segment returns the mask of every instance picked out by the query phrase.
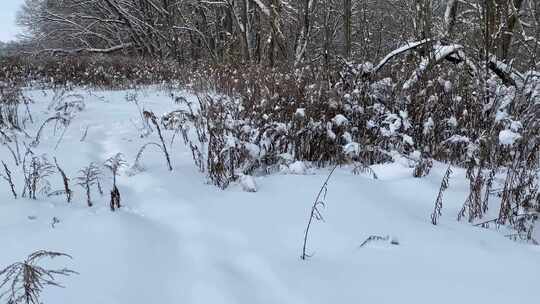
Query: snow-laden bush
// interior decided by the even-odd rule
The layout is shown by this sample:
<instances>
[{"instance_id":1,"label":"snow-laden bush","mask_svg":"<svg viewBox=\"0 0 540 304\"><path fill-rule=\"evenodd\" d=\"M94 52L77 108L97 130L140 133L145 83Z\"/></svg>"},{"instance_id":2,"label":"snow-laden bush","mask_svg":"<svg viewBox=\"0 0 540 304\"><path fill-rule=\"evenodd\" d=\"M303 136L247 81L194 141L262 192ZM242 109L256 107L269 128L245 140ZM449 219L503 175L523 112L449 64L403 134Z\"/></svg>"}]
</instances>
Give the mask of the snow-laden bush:
<instances>
[{"instance_id":1,"label":"snow-laden bush","mask_svg":"<svg viewBox=\"0 0 540 304\"><path fill-rule=\"evenodd\" d=\"M213 87L216 94L200 94L198 104L190 104L184 99L175 98L181 109L167 114L162 118L163 126L181 133L187 145L191 147L196 165L209 176L209 180L223 189L241 176L275 172L296 162L307 162L317 166L353 164L356 172L368 172L369 165L404 158L417 178L428 175L435 159L467 168L467 177L470 181L470 194L457 218L464 218L473 223L481 222L487 213L490 200L503 201L500 217L495 222L512 225L520 233L529 233L535 217L526 215L537 214L539 209L537 172L538 168L539 118L539 102L538 77L531 77L521 86L508 86L494 76L483 82L458 72L455 67L435 68L430 73L426 73L404 92L400 79L365 77L354 74L358 70L344 69L334 81L322 72L309 66L293 73L254 66L239 70L229 67L211 68L207 75L207 87ZM518 217L531 219L528 228L516 225ZM507 185L499 185L495 177L499 174L507 174ZM438 210L443 200L438 199Z\"/></svg>"},{"instance_id":2,"label":"snow-laden bush","mask_svg":"<svg viewBox=\"0 0 540 304\"><path fill-rule=\"evenodd\" d=\"M0 132L4 129L16 129L21 127L21 122L19 118L19 106L22 104L26 104L30 101L23 94L20 86L6 79L6 81L0 80Z\"/></svg>"}]
</instances>

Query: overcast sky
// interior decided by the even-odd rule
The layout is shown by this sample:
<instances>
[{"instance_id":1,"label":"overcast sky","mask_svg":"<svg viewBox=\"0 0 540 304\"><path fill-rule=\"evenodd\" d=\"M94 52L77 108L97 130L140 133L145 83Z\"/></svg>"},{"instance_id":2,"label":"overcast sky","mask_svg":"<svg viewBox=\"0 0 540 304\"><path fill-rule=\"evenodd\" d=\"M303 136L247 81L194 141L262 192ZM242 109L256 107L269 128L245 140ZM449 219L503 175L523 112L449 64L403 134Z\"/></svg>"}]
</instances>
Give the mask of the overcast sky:
<instances>
[{"instance_id":1,"label":"overcast sky","mask_svg":"<svg viewBox=\"0 0 540 304\"><path fill-rule=\"evenodd\" d=\"M21 29L15 25L15 17L17 12L24 1L25 0L0 0L0 41L7 41L15 39L17 34L19 34Z\"/></svg>"}]
</instances>

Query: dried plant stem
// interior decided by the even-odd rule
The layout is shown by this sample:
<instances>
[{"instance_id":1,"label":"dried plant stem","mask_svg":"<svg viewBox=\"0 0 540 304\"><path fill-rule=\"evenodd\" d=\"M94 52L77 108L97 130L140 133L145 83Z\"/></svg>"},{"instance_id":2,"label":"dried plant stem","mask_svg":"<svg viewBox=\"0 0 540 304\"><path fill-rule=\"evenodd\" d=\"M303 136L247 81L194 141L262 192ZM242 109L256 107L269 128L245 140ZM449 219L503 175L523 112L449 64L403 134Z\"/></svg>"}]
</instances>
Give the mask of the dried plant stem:
<instances>
[{"instance_id":1,"label":"dried plant stem","mask_svg":"<svg viewBox=\"0 0 540 304\"><path fill-rule=\"evenodd\" d=\"M56 157L54 157L54 161L57 169L61 175L63 180L64 190L65 190L66 198L67 202L70 203L71 201L72 195L72 191L69 187L69 179L63 170L59 165L57 161Z\"/></svg>"},{"instance_id":2,"label":"dried plant stem","mask_svg":"<svg viewBox=\"0 0 540 304\"><path fill-rule=\"evenodd\" d=\"M117 209L121 208L121 203L120 205L121 198L120 193L116 185L114 185L113 188L113 190L111 190L111 196L110 205L111 211L115 211Z\"/></svg>"},{"instance_id":3,"label":"dried plant stem","mask_svg":"<svg viewBox=\"0 0 540 304\"><path fill-rule=\"evenodd\" d=\"M88 133L89 126L86 126L85 130L82 137L81 137L80 141L83 142L85 141Z\"/></svg>"},{"instance_id":4,"label":"dried plant stem","mask_svg":"<svg viewBox=\"0 0 540 304\"><path fill-rule=\"evenodd\" d=\"M135 160L134 165L140 165L140 161L144 152L148 146L155 146L162 151L164 151L161 149L163 149L161 145L155 142L151 142L147 143L142 146L141 147L138 152Z\"/></svg>"},{"instance_id":5,"label":"dried plant stem","mask_svg":"<svg viewBox=\"0 0 540 304\"><path fill-rule=\"evenodd\" d=\"M5 175L2 174L2 177L7 181L10 186L11 191L15 199L17 199L17 193L16 193L14 184L12 178L11 172L8 168L4 161L2 161L2 164L4 169Z\"/></svg>"},{"instance_id":6,"label":"dried plant stem","mask_svg":"<svg viewBox=\"0 0 540 304\"><path fill-rule=\"evenodd\" d=\"M452 173L451 166L449 165L444 176L439 189L439 192L436 199L433 213L431 215L431 220L433 225L437 225L438 221L438 219L442 214L441 209L442 211L443 203L443 195L446 190L449 186L449 180Z\"/></svg>"},{"instance_id":7,"label":"dried plant stem","mask_svg":"<svg viewBox=\"0 0 540 304\"><path fill-rule=\"evenodd\" d=\"M311 208L310 216L308 222L305 232L303 242L303 246L301 258L303 260L305 260L311 256L307 252L307 243L310 229L314 219L317 220L323 220L322 214L320 212L319 207L325 207L324 199L326 195L327 189L328 184L332 176L338 165L335 165L330 172L327 177L320 189ZM321 196L324 198L321 201Z\"/></svg>"},{"instance_id":8,"label":"dried plant stem","mask_svg":"<svg viewBox=\"0 0 540 304\"><path fill-rule=\"evenodd\" d=\"M161 147L167 162L168 167L169 171L173 170L171 163L169 154L167 150L165 142L158 122L156 117L154 113L149 111L144 111L144 117L151 120L152 124L153 123L157 130L161 143Z\"/></svg>"},{"instance_id":9,"label":"dried plant stem","mask_svg":"<svg viewBox=\"0 0 540 304\"><path fill-rule=\"evenodd\" d=\"M8 143L4 144L10 152L12 155L15 162L15 165L18 166L20 162L19 158L18 158L16 153L15 152L11 147Z\"/></svg>"},{"instance_id":10,"label":"dried plant stem","mask_svg":"<svg viewBox=\"0 0 540 304\"><path fill-rule=\"evenodd\" d=\"M41 134L45 126L49 123L53 121L59 121L63 123L66 123L67 121L66 119L60 116L53 116L44 121L40 128L39 129L35 137L33 143L32 141L31 146L35 147L35 146L39 145L40 141Z\"/></svg>"}]
</instances>

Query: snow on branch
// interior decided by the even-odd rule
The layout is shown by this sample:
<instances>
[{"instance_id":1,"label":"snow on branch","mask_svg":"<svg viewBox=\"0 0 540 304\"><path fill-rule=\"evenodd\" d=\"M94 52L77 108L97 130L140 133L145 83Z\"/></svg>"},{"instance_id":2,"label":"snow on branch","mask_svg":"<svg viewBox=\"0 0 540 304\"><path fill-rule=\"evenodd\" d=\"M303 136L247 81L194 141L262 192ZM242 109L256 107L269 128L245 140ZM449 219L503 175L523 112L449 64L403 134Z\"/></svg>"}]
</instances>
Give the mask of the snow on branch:
<instances>
[{"instance_id":1,"label":"snow on branch","mask_svg":"<svg viewBox=\"0 0 540 304\"><path fill-rule=\"evenodd\" d=\"M464 48L462 46L457 44L449 45L445 45L437 44L433 46L433 52L431 57L423 57L419 66L412 74L408 80L404 84L402 89L407 90L414 86L425 71L431 66L438 63L442 60Z\"/></svg>"},{"instance_id":2,"label":"snow on branch","mask_svg":"<svg viewBox=\"0 0 540 304\"><path fill-rule=\"evenodd\" d=\"M67 49L45 49L38 52L38 54L40 53L44 53L49 52L53 54L63 53L68 54L76 54L85 52L92 53L99 53L106 54L111 53L125 49L130 47L134 44L130 43L125 43L119 45L108 48L89 48Z\"/></svg>"},{"instance_id":3,"label":"snow on branch","mask_svg":"<svg viewBox=\"0 0 540 304\"><path fill-rule=\"evenodd\" d=\"M376 73L393 58L406 52L417 48L422 46L431 41L431 39L425 39L417 42L410 42L403 46L391 52L382 59L377 66L376 65L372 71L373 75L374 74Z\"/></svg>"},{"instance_id":4,"label":"snow on branch","mask_svg":"<svg viewBox=\"0 0 540 304\"><path fill-rule=\"evenodd\" d=\"M410 42L402 46L387 54L374 68L367 72L367 75L373 75L377 73L390 61L396 57L405 53L423 46L429 43L434 42L432 57L423 57L419 66L412 74L410 78L405 83L403 87L406 90L410 88L416 83L423 72L433 65L439 63L443 60L447 60L454 63L458 63L465 62L466 66L469 67L473 74L477 74L478 70L472 60L466 56L463 46L458 44L444 45L439 41L434 41L430 38L415 42ZM519 86L523 83L524 76L509 65L497 60L496 56L490 56L488 63L489 70L499 77L506 85Z\"/></svg>"},{"instance_id":5,"label":"snow on branch","mask_svg":"<svg viewBox=\"0 0 540 304\"><path fill-rule=\"evenodd\" d=\"M254 0L254 3L257 4L257 5L262 12L264 14L268 17L272 16L271 15L271 12L269 8L260 0Z\"/></svg>"},{"instance_id":6,"label":"snow on branch","mask_svg":"<svg viewBox=\"0 0 540 304\"><path fill-rule=\"evenodd\" d=\"M514 69L509 65L498 60L497 60L496 56L491 55L489 59L488 68L500 78L505 84L509 84L513 86L520 86L523 84L524 76L519 72Z\"/></svg>"}]
</instances>

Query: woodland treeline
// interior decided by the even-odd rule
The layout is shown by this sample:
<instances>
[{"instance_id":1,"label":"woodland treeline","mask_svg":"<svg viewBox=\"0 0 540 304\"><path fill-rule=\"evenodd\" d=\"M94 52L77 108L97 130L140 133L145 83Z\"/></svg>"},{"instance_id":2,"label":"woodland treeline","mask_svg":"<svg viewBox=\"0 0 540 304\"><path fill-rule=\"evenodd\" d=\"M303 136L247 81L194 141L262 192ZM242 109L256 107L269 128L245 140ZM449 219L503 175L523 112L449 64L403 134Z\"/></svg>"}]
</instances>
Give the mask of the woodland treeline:
<instances>
[{"instance_id":1,"label":"woodland treeline","mask_svg":"<svg viewBox=\"0 0 540 304\"><path fill-rule=\"evenodd\" d=\"M511 64L520 68L534 69L539 52L540 1L534 0L281 0L27 0L18 15L18 23L26 29L23 41L27 51L52 54L95 53L119 53L163 59L173 59L182 63L199 60L217 63L259 63L269 65L331 64L340 58L362 62L377 62L389 53L411 42L429 41L421 45L420 55L430 56L432 49L429 45L459 45L463 54L451 56L450 61L463 60L465 55L475 62L491 60Z\"/></svg>"}]
</instances>

